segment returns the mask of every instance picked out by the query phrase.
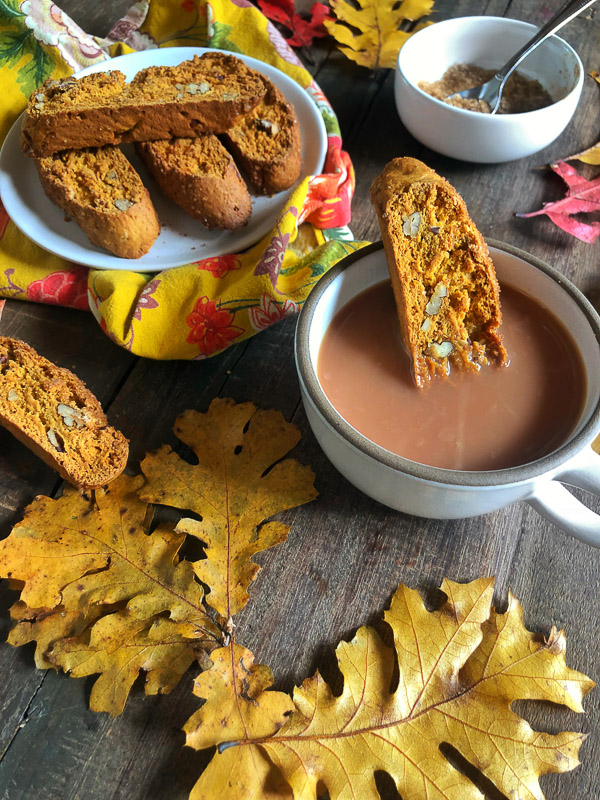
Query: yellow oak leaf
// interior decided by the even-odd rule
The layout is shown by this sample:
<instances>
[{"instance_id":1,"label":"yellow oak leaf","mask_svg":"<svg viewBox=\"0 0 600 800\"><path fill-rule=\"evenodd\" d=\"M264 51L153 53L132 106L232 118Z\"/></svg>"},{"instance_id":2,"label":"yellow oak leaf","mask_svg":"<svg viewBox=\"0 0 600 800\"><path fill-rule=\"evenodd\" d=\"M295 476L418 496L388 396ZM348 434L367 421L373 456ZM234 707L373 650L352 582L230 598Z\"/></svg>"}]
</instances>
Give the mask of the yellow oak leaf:
<instances>
[{"instance_id":1,"label":"yellow oak leaf","mask_svg":"<svg viewBox=\"0 0 600 800\"><path fill-rule=\"evenodd\" d=\"M101 616L103 612L101 604L97 604L84 611L79 610L76 603L71 602L69 595L73 594L74 583L63 590L63 602L54 608L29 608L23 601L17 601L10 609L10 617L17 623L9 632L7 640L12 646L20 646L32 642L36 642L35 663L39 669L56 668L55 664L47 657L54 644L62 639L77 636L84 632L88 626Z\"/></svg>"},{"instance_id":2,"label":"yellow oak leaf","mask_svg":"<svg viewBox=\"0 0 600 800\"><path fill-rule=\"evenodd\" d=\"M441 586L448 599L439 611L428 612L417 592L400 585L384 618L393 636L394 648L388 647L371 627L360 628L351 642L342 642L337 649L338 665L344 680L342 693L337 697L318 673L293 692L295 709L284 726L270 735L261 735L248 724L240 738L223 744L209 765L212 777L219 780L221 800L260 797L260 785L251 785L247 795L228 788L225 776L232 768L232 750L249 750L255 765L263 758L262 770L256 765L248 774L260 782L266 774L273 785L275 767L288 786L284 790L296 800L313 800L324 786L332 800L380 798L373 778L378 770L390 774L400 795L413 800L481 800L482 795L475 785L448 761L439 746L449 744L491 781L505 796L520 800L543 799L538 778L545 773L569 771L576 766L584 734L565 732L554 735L533 731L527 722L510 709L511 703L520 699L548 700L581 713L583 696L594 686L592 680L565 665L565 636L553 629L547 640L531 633L524 626L520 604L511 594L506 614L491 609L493 580L481 579L463 585L446 580ZM251 763L249 754L238 757L246 766ZM190 738L194 722L194 716L186 728ZM202 800L209 795L200 793L192 800Z\"/></svg>"},{"instance_id":3,"label":"yellow oak leaf","mask_svg":"<svg viewBox=\"0 0 600 800\"><path fill-rule=\"evenodd\" d=\"M316 497L313 471L292 459L281 460L300 439L297 427L288 423L279 411L259 410L251 403L237 404L231 399L215 399L206 413L187 411L178 417L174 429L175 435L194 452L199 463L189 464L167 446L147 456L141 466L148 482L139 493L147 501L201 514L202 520L181 519L176 531L193 535L205 543L207 559L194 562L196 576L211 588L206 601L227 620L248 602L248 588L261 568L250 559L253 555L285 540L289 527L279 521L264 521L276 513L307 502Z\"/></svg>"},{"instance_id":4,"label":"yellow oak leaf","mask_svg":"<svg viewBox=\"0 0 600 800\"><path fill-rule=\"evenodd\" d=\"M394 0L356 0L357 6L345 0L331 0L330 4L338 20L324 20L325 27L338 43L340 49L347 57L360 65L371 69L384 68L395 68L399 50L411 33L401 29L402 24L407 21L414 22L429 14L433 7L433 0L403 0L399 3Z\"/></svg>"},{"instance_id":5,"label":"yellow oak leaf","mask_svg":"<svg viewBox=\"0 0 600 800\"><path fill-rule=\"evenodd\" d=\"M579 153L570 156L565 159L566 161L577 160L593 165L600 165L600 141L598 143Z\"/></svg>"},{"instance_id":6,"label":"yellow oak leaf","mask_svg":"<svg viewBox=\"0 0 600 800\"><path fill-rule=\"evenodd\" d=\"M16 624L8 638L14 646L36 640L36 664L41 667L58 666L76 676L101 673L92 691L91 708L117 714L121 712L131 685L141 670L146 672L146 694L170 691L189 664L204 657L205 651L225 642L226 636L203 606L204 590L195 577L192 562L179 560L178 552L185 538L162 525L148 534L153 509L136 494L144 480L142 476L134 478L123 475L106 488L89 495L68 487L59 500L39 496L25 511L25 517L0 544L0 575L21 582L21 595L11 612Z\"/></svg>"},{"instance_id":7,"label":"yellow oak leaf","mask_svg":"<svg viewBox=\"0 0 600 800\"><path fill-rule=\"evenodd\" d=\"M145 692L149 695L170 692L191 665L198 661L205 667L203 650L198 645L198 631L195 625L185 622L176 622L170 619L156 618L149 624L125 612L119 612L102 617L89 630L89 635L85 637L73 637L57 641L48 655L48 659L76 678L101 673L91 691L90 708L95 711L108 711L114 715L122 711L133 683L142 669L146 674Z\"/></svg>"},{"instance_id":8,"label":"yellow oak leaf","mask_svg":"<svg viewBox=\"0 0 600 800\"><path fill-rule=\"evenodd\" d=\"M206 667L207 653L230 641L230 617L248 601L247 588L260 568L250 560L252 555L285 539L289 527L278 521L264 522L274 514L314 498L313 471L290 459L280 461L298 441L300 432L276 411L257 411L253 405L217 400L206 415L188 411L178 419L175 431L197 453L199 464L191 466L166 447L144 461L149 480L122 476L106 488L87 495L68 486L59 500L39 496L25 512L25 518L0 545L0 574L22 593L10 611L15 624L8 637L13 646L36 642L35 661L39 668L61 668L75 678L99 673L91 693L90 708L119 715L139 673L146 674L146 694L169 693L192 663ZM203 513L202 521L184 519L174 528L163 523L149 534L154 512L151 500ZM207 557L196 562L179 559L179 551L188 532L207 544ZM200 579L211 586L209 609Z\"/></svg>"},{"instance_id":9,"label":"yellow oak leaf","mask_svg":"<svg viewBox=\"0 0 600 800\"><path fill-rule=\"evenodd\" d=\"M207 701L188 721L184 727L187 745L199 749L250 737L270 736L282 726L293 708L292 700L286 693L268 690L274 680L271 671L267 666L255 665L252 652L230 641L228 646L211 652L213 666L198 677L194 685L194 694ZM288 787L276 769L252 747L232 747L225 749L218 759L213 759L192 791L190 800L213 800L224 792L248 800L267 800L291 797Z\"/></svg>"}]
</instances>

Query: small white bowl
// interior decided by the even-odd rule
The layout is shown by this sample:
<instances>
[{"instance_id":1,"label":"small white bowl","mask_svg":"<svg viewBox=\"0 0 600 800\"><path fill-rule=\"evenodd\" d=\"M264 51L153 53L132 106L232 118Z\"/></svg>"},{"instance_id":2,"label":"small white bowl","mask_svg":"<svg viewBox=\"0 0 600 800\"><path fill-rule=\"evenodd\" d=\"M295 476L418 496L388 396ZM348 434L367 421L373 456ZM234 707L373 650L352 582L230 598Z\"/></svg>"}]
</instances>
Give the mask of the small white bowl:
<instances>
[{"instance_id":1,"label":"small white bowl","mask_svg":"<svg viewBox=\"0 0 600 800\"><path fill-rule=\"evenodd\" d=\"M587 371L587 396L580 420L567 441L552 452L532 462L507 469L484 471L466 471L443 469L418 463L391 452L369 440L346 421L328 399L318 379L317 362L322 339L335 314L362 291L390 277L381 243L370 245L344 258L318 282L301 311L296 332L295 353L303 402L309 423L321 447L334 466L356 487L374 499L394 509L426 518L462 518L488 513L518 501L525 501L565 532L600 548L600 517L577 499L560 482L583 488L600 496L600 456L593 451L591 444L600 432L600 318L586 298L558 271L531 255L505 244L488 240L490 251L500 282L510 285L535 298L564 323L578 344ZM399 408L399 424L407 424Z\"/></svg>"},{"instance_id":2,"label":"small white bowl","mask_svg":"<svg viewBox=\"0 0 600 800\"><path fill-rule=\"evenodd\" d=\"M413 136L429 148L444 155L471 162L490 163L509 161L528 156L544 148L557 138L571 119L578 103L583 85L584 71L578 55L568 43L556 36L550 37L519 65L518 70L527 77L537 79L553 98L561 98L549 106L533 111L516 114L491 115L454 107L434 98L417 87L421 81L434 82L442 78L447 69L454 64L472 63L484 68L499 69L537 31L535 26L521 21L498 17L458 17L437 23L421 30L408 39L400 50L395 78L395 97L398 113L404 125Z\"/></svg>"}]
</instances>

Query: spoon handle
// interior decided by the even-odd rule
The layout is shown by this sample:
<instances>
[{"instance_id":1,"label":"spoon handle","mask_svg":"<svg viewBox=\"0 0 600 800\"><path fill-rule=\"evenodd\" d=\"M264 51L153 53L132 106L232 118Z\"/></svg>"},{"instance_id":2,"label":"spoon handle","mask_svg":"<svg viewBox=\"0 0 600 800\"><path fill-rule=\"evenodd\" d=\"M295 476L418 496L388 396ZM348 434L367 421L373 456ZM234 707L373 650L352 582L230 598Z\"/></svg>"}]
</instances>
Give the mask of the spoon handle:
<instances>
[{"instance_id":1,"label":"spoon handle","mask_svg":"<svg viewBox=\"0 0 600 800\"><path fill-rule=\"evenodd\" d=\"M543 25L537 32L507 63L495 76L496 79L503 81L526 56L543 41L556 32L586 8L593 4L596 0L568 0L549 21Z\"/></svg>"}]
</instances>

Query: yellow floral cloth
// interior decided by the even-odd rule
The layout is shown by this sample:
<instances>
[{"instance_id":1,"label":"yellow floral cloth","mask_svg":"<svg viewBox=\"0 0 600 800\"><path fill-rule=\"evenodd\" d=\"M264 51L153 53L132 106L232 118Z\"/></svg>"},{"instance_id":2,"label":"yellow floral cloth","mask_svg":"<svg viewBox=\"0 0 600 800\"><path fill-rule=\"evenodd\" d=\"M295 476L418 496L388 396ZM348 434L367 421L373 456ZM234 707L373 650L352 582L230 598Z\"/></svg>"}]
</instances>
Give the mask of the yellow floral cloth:
<instances>
[{"instance_id":1,"label":"yellow floral cloth","mask_svg":"<svg viewBox=\"0 0 600 800\"><path fill-rule=\"evenodd\" d=\"M251 55L284 71L310 94L323 116L329 138L323 175L305 177L291 194L270 234L244 253L204 259L153 275L130 271L96 270L70 263L47 252L23 235L0 204L0 296L90 309L113 341L138 355L158 359L195 359L208 357L299 310L317 279L342 257L364 243L352 241L348 227L355 175L349 158L342 148L337 120L326 98L272 24L247 0L154 0L137 2L103 40L87 34L49 0L2 0L0 7L0 69L2 96L0 135L2 141L25 106L30 93L49 77L56 78L117 55L155 47L208 46Z\"/></svg>"}]
</instances>

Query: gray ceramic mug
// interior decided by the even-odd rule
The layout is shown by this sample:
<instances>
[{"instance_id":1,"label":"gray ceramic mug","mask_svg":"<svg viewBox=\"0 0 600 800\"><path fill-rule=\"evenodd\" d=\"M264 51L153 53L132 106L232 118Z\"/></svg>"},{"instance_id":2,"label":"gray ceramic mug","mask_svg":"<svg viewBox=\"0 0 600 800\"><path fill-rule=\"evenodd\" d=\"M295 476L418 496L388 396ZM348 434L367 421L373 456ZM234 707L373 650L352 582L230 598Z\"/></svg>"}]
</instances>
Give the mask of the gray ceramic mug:
<instances>
[{"instance_id":1,"label":"gray ceramic mug","mask_svg":"<svg viewBox=\"0 0 600 800\"><path fill-rule=\"evenodd\" d=\"M346 257L323 278L313 290L300 314L296 334L296 361L304 404L309 422L320 445L332 463L349 481L366 494L389 507L414 515L431 518L462 518L484 514L523 500L568 534L600 548L600 517L571 494L564 484L582 488L600 496L600 457L590 446L600 431L600 317L579 290L557 271L540 260L506 244L487 240L500 282L520 290L548 308L568 329L579 347L587 373L587 393L583 411L575 429L566 441L551 453L529 463L506 469L490 471L464 471L443 469L422 464L401 457L371 442L343 419L327 398L317 378L316 367L319 349L324 333L335 314L358 293L388 278L388 271L381 243L371 245Z\"/></svg>"}]
</instances>

